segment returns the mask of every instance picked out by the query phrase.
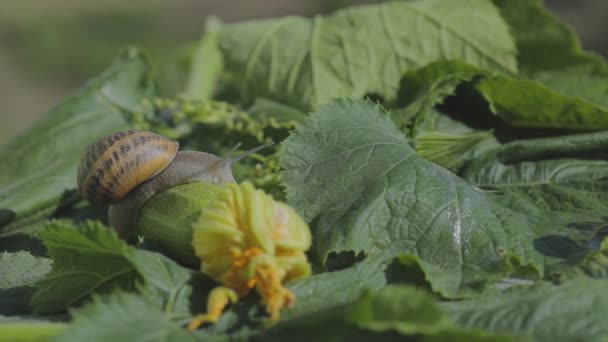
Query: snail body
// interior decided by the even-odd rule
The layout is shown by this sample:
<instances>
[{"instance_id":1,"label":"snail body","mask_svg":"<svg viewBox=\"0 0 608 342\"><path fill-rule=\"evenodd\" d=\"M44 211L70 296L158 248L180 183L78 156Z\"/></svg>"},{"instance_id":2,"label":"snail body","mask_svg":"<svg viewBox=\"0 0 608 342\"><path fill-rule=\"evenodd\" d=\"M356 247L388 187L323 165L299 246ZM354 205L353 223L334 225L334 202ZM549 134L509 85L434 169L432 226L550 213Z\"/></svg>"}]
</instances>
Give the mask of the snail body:
<instances>
[{"instance_id":1,"label":"snail body","mask_svg":"<svg viewBox=\"0 0 608 342\"><path fill-rule=\"evenodd\" d=\"M110 205L108 216L109 223L118 233L121 238L130 238L136 231L138 216L142 206L159 191L181 184L196 182L216 184L235 182L231 168L233 163L267 146L263 145L232 158L221 158L209 153L196 151L178 151L179 143L150 132L129 130L115 133L100 140L88 148L81 159L78 171L78 183L79 189L84 198L96 205Z\"/></svg>"}]
</instances>

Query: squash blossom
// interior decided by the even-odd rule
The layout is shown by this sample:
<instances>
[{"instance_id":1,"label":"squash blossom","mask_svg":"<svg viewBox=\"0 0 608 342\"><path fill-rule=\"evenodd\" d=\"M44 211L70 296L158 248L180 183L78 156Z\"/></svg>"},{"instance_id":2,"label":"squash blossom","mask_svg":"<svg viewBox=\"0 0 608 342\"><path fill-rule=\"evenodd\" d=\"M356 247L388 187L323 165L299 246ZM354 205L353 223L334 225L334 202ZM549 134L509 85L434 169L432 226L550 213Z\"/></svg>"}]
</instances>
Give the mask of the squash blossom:
<instances>
[{"instance_id":1,"label":"squash blossom","mask_svg":"<svg viewBox=\"0 0 608 342\"><path fill-rule=\"evenodd\" d=\"M251 183L245 182L241 184L230 183L221 185L221 189L216 198L207 204L193 225L193 237L192 244L196 255L200 260L200 270L223 285L212 290L207 299L207 313L194 317L187 328L192 330L204 323L212 323L218 320L226 306L254 290L258 293L269 317L270 323L278 321L282 309L291 306L295 299L293 294L282 285L286 282L308 276L312 271L304 252L311 246L311 235L307 225L294 209L283 203L274 201L272 197L260 190L255 189Z\"/></svg>"}]
</instances>

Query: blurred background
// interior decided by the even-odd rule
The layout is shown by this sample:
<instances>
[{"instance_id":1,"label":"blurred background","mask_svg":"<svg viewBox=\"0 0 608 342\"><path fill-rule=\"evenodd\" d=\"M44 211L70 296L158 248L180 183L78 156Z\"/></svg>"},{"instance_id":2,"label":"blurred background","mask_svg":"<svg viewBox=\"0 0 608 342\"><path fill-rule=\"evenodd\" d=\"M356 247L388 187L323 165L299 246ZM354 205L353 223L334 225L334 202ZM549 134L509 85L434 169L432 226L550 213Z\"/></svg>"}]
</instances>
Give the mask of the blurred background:
<instances>
[{"instance_id":1,"label":"blurred background","mask_svg":"<svg viewBox=\"0 0 608 342\"><path fill-rule=\"evenodd\" d=\"M0 133L0 144L23 131L36 119L64 97L107 66L121 49L128 45L137 45L146 49L156 61L165 58L179 47L200 37L207 16L214 15L224 22L289 15L311 15L330 12L338 8L359 3L382 2L378 0L147 0L115 0L93 1L71 0L4 0L0 5ZM608 0L544 0L550 10L575 30L586 49L608 56L608 22Z\"/></svg>"}]
</instances>

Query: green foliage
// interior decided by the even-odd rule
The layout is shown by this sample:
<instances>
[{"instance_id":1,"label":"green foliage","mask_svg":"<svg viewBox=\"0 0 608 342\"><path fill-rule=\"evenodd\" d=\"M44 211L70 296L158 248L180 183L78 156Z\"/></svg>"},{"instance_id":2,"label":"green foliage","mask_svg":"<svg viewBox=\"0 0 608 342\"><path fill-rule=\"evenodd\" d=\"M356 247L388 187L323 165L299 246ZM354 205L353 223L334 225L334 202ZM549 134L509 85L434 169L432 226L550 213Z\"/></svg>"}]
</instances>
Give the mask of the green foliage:
<instances>
[{"instance_id":1,"label":"green foliage","mask_svg":"<svg viewBox=\"0 0 608 342\"><path fill-rule=\"evenodd\" d=\"M0 213L0 236L7 236L25 231L28 225L51 215L61 202L71 197L66 191L76 189L75 170L81 154L89 144L110 133L128 127L125 112L134 110L143 97L152 95L152 84L149 79L148 66L143 56L137 50L127 50L113 65L78 92L53 109L27 132L4 145L0 149Z\"/></svg>"},{"instance_id":2,"label":"green foliage","mask_svg":"<svg viewBox=\"0 0 608 342\"><path fill-rule=\"evenodd\" d=\"M608 128L608 108L597 105L576 97L567 95L571 92L563 88L561 94L533 80L520 80L505 76L495 76L483 80L476 85L477 90L481 93L488 102L491 110L510 125L525 127L559 128L570 129L583 129L587 130ZM568 88L576 88L578 84L568 85ZM593 89L600 92L605 94L605 89ZM593 93L587 89L587 96Z\"/></svg>"},{"instance_id":3,"label":"green foliage","mask_svg":"<svg viewBox=\"0 0 608 342\"><path fill-rule=\"evenodd\" d=\"M376 292L365 291L349 311L348 317L350 321L363 328L378 332L387 331L393 329L404 335L425 334L432 334L444 329L448 322L433 298L424 291L412 287L393 285L389 285Z\"/></svg>"},{"instance_id":4,"label":"green foliage","mask_svg":"<svg viewBox=\"0 0 608 342\"><path fill-rule=\"evenodd\" d=\"M461 302L445 303L442 306L454 320L465 326L530 335L540 341L550 341L573 340L596 341L603 340L608 333L608 327L604 324L608 306L608 294L606 290L606 280L591 280L587 278L577 278L560 285L542 284L532 287L516 287L502 293L496 293L476 299Z\"/></svg>"},{"instance_id":5,"label":"green foliage","mask_svg":"<svg viewBox=\"0 0 608 342\"><path fill-rule=\"evenodd\" d=\"M6 317L0 316L0 341L5 342L24 342L47 341L51 338L55 337L66 329L67 324L47 321L16 317Z\"/></svg>"},{"instance_id":6,"label":"green foliage","mask_svg":"<svg viewBox=\"0 0 608 342\"><path fill-rule=\"evenodd\" d=\"M105 227L98 224L88 223L80 227L76 227L68 223L54 222L48 225L45 230L40 233L40 237L43 241L53 262L53 268L50 274L38 283L39 288L32 300L33 306L37 312L48 313L58 312L78 303L89 296L94 292L108 292L117 287L132 289L139 276L134 266L130 261L134 252L125 243L117 239L115 235Z\"/></svg>"},{"instance_id":7,"label":"green foliage","mask_svg":"<svg viewBox=\"0 0 608 342\"><path fill-rule=\"evenodd\" d=\"M194 337L190 336L187 332L171 321L153 304L138 296L122 292L117 292L105 297L95 297L89 305L73 313L74 322L61 335L57 337L56 341L181 341L195 341Z\"/></svg>"},{"instance_id":8,"label":"green foliage","mask_svg":"<svg viewBox=\"0 0 608 342\"><path fill-rule=\"evenodd\" d=\"M31 311L30 305L30 301L35 289L33 285L47 274L51 269L51 261L46 258L34 257L29 252L21 251L12 253L4 252L0 254L0 315L7 314L24 314Z\"/></svg>"},{"instance_id":9,"label":"green foliage","mask_svg":"<svg viewBox=\"0 0 608 342\"><path fill-rule=\"evenodd\" d=\"M189 298L192 293L192 272L159 253L136 249L119 240L114 232L107 227L97 223L89 222L79 225L68 222L52 222L39 234L49 251L49 255L53 261L53 270L36 284L38 289L32 299L32 303L36 311L41 313L58 312L78 305L90 298L92 294L109 293L118 288L141 293L151 302L162 308L166 315L173 319L182 319L191 315Z\"/></svg>"},{"instance_id":10,"label":"green foliage","mask_svg":"<svg viewBox=\"0 0 608 342\"><path fill-rule=\"evenodd\" d=\"M2 278L0 278L0 289L6 289L21 286L27 286L32 284L49 272L51 268L51 264L49 260L45 258L38 258L25 251L13 253L3 252L0 256L0 274Z\"/></svg>"},{"instance_id":11,"label":"green foliage","mask_svg":"<svg viewBox=\"0 0 608 342\"><path fill-rule=\"evenodd\" d=\"M202 39L175 52L176 60L159 75L135 49L126 52L107 70L54 109L29 131L0 148L0 253L0 285L0 314L12 316L0 319L0 339L33 340L56 336L57 341L122 340L287 340L368 341L372 339L438 341L600 340L608 338L606 327L608 259L608 162L605 151L608 144L608 63L582 50L572 31L546 13L538 0L416 0L346 8L330 15L311 18L294 17L210 26ZM276 144L232 166L237 181L248 181L292 205L310 224L314 243L308 254L316 272L310 277L285 285L297 297L294 306L282 312L279 324L268 326L257 296L249 296L230 306L216 323L188 334L183 328L193 315L204 311L205 298L215 285L200 273L190 246L190 221L213 196L201 195L202 184L185 184L159 193L144 207L139 224L142 234L137 241L124 242L98 220L105 221L105 209L95 209L81 200L75 190L75 168L84 147L106 133L127 127L151 130L178 140L183 149L198 149L224 157L239 142L245 150L272 141ZM175 235L175 225L186 229ZM160 97L156 89L170 90Z\"/></svg>"},{"instance_id":12,"label":"green foliage","mask_svg":"<svg viewBox=\"0 0 608 342\"><path fill-rule=\"evenodd\" d=\"M330 310L325 310L320 314L312 314L286 322L279 326L269 330L260 336L262 340L283 340L287 338L299 341L305 341L320 337L332 341L368 341L372 339L376 339L401 341L409 337L414 340L433 341L451 340L456 341L506 341L527 340L526 336L522 335L514 337L499 333L492 333L473 328L464 328L457 326L450 322L443 308L438 305L433 297L424 291L408 285L388 285L378 290L366 290L350 304L335 306Z\"/></svg>"},{"instance_id":13,"label":"green foliage","mask_svg":"<svg viewBox=\"0 0 608 342\"><path fill-rule=\"evenodd\" d=\"M542 256L536 252L531 242L536 236L532 223L521 213L512 211L502 206L458 177L418 156L405 142L404 137L380 110L370 102L341 100L323 107L285 141L282 157L288 202L298 210L309 222L313 222L314 249L321 261L325 262L329 254L352 251L374 257L388 257L403 253L412 253L418 255L434 289L449 297L463 296L481 288L487 280L504 275L505 271L501 266L513 258L542 272ZM337 173L341 175L339 179L334 178Z\"/></svg>"},{"instance_id":14,"label":"green foliage","mask_svg":"<svg viewBox=\"0 0 608 342\"><path fill-rule=\"evenodd\" d=\"M220 49L224 55L226 69L233 77L243 99L249 102L261 96L291 105L302 110L310 110L336 97L361 97L369 93L378 95L388 100L395 98L401 74L414 68L442 59L461 59L470 64L485 68L516 72L515 47L506 24L488 0L471 0L452 2L440 0L393 2L380 5L355 7L341 10L330 16L311 19L292 17L282 19L250 22L226 26L220 29Z\"/></svg>"},{"instance_id":15,"label":"green foliage","mask_svg":"<svg viewBox=\"0 0 608 342\"><path fill-rule=\"evenodd\" d=\"M480 132L463 135L455 135L433 132L420 134L415 138L416 152L419 155L439 165L451 170L455 170L461 166L464 157L479 144L490 137L492 133L484 132Z\"/></svg>"},{"instance_id":16,"label":"green foliage","mask_svg":"<svg viewBox=\"0 0 608 342\"><path fill-rule=\"evenodd\" d=\"M481 72L477 69L459 60L451 60L434 62L419 68L414 69L405 73L401 80L398 96L396 101L396 105L403 108L392 117L393 121L402 128L405 125L411 124L414 119L419 123L425 119L428 112L435 106L442 103L445 98L455 94L457 88L460 84L470 81ZM412 129L412 135L418 134L418 127L414 126Z\"/></svg>"},{"instance_id":17,"label":"green foliage","mask_svg":"<svg viewBox=\"0 0 608 342\"><path fill-rule=\"evenodd\" d=\"M458 61L440 61L407 73L402 79L398 104L406 106L405 112L399 114L405 117L397 117L395 121L399 124L411 116L418 116L419 120L435 105L440 103L447 97L454 94L458 85L468 85L487 101L487 108L499 117L507 124L513 126L588 130L608 128L608 109L601 105L606 91L601 85L598 77L581 79L573 84L565 82L572 79L560 73L558 77L545 74L542 79L549 82L542 83L537 79L523 79L504 74L499 74L476 68ZM475 110L480 111L484 108L469 104L466 109L469 113ZM587 99L595 99L599 102L592 102ZM566 78L561 84L559 78Z\"/></svg>"},{"instance_id":18,"label":"green foliage","mask_svg":"<svg viewBox=\"0 0 608 342\"><path fill-rule=\"evenodd\" d=\"M194 99L208 99L213 97L218 79L221 75L223 67L223 61L221 53L219 50L216 28L217 24L214 20L209 20L206 26L206 32L203 38L198 42L193 60L192 70L189 76L189 80L186 92L187 96Z\"/></svg>"}]
</instances>

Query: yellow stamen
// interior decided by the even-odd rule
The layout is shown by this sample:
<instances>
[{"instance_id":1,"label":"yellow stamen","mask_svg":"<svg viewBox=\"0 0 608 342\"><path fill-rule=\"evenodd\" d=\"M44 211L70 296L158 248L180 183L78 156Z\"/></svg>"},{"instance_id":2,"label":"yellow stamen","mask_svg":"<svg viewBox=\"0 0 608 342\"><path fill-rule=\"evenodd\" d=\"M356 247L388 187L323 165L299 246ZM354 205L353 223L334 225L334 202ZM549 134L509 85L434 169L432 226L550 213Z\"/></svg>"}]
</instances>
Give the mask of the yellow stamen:
<instances>
[{"instance_id":1,"label":"yellow stamen","mask_svg":"<svg viewBox=\"0 0 608 342\"><path fill-rule=\"evenodd\" d=\"M209 293L207 304L207 313L205 314L197 315L192 319L188 325L188 330L191 331L195 330L203 324L206 323L215 323L219 318L228 304L236 303L238 299L237 293L233 290L225 287L216 287Z\"/></svg>"},{"instance_id":2,"label":"yellow stamen","mask_svg":"<svg viewBox=\"0 0 608 342\"><path fill-rule=\"evenodd\" d=\"M259 248L253 247L247 249L241 253L231 250L232 262L230 269L224 279L224 284L236 291L240 297L246 295L255 285L255 280L253 277L249 277L243 274L243 273L250 265L253 259L258 256L263 254L263 251Z\"/></svg>"},{"instance_id":3,"label":"yellow stamen","mask_svg":"<svg viewBox=\"0 0 608 342\"><path fill-rule=\"evenodd\" d=\"M281 283L281 278L276 270L269 265L261 264L256 267L256 272L255 276L256 282L256 289L262 298L262 302L266 305L266 312L270 315L269 320L270 323L275 323L280 318L280 310L284 308L289 307L295 302L295 296L288 290L283 287Z\"/></svg>"}]
</instances>

